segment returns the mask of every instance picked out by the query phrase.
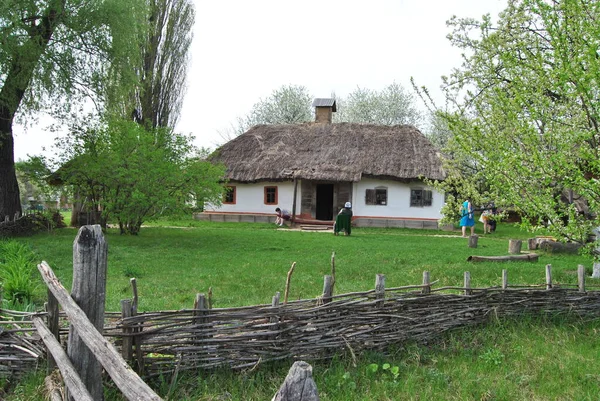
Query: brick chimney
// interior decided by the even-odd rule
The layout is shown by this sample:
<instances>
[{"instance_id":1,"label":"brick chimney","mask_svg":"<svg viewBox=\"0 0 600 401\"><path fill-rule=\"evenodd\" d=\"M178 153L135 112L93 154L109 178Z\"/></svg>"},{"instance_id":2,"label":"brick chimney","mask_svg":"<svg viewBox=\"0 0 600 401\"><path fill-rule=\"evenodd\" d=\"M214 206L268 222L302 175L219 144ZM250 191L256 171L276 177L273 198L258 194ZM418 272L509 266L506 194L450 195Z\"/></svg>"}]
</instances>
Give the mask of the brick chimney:
<instances>
[{"instance_id":1,"label":"brick chimney","mask_svg":"<svg viewBox=\"0 0 600 401\"><path fill-rule=\"evenodd\" d=\"M335 99L329 98L315 98L311 106L315 107L315 123L332 123L332 113L336 111L336 103Z\"/></svg>"}]
</instances>

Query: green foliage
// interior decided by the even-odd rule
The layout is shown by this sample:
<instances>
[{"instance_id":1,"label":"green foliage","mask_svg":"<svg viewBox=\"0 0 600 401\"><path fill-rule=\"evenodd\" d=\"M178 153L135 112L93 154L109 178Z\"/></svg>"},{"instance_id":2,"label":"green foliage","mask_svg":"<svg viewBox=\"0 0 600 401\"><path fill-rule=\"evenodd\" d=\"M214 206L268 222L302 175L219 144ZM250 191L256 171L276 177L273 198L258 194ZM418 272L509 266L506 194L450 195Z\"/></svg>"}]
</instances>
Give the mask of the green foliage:
<instances>
[{"instance_id":1,"label":"green foliage","mask_svg":"<svg viewBox=\"0 0 600 401\"><path fill-rule=\"evenodd\" d=\"M22 243L15 240L0 240L0 279L4 297L10 302L24 304L30 303L38 285L39 281L33 279L33 275L36 271L36 267L35 257L31 249Z\"/></svg>"},{"instance_id":2,"label":"green foliage","mask_svg":"<svg viewBox=\"0 0 600 401\"><path fill-rule=\"evenodd\" d=\"M495 200L497 205L513 207L526 217L524 224L534 230L544 226L557 238L585 243L592 228L599 226L600 190L600 103L598 99L598 83L600 79L599 47L597 39L600 35L600 2L583 0L549 2L544 0L511 0L495 25L487 15L481 21L455 18L448 22L453 29L449 37L452 43L466 53L463 65L445 80L447 99L455 108L444 116L454 134L446 150L449 156L447 168L472 183L484 182L486 187L478 187L484 198ZM472 175L464 175L464 165L473 165Z\"/></svg>"},{"instance_id":3,"label":"green foliage","mask_svg":"<svg viewBox=\"0 0 600 401\"><path fill-rule=\"evenodd\" d=\"M60 168L60 176L65 183L76 187L92 202L94 210L101 210L104 220L118 223L121 233L137 234L143 222L161 215L188 209L190 204L200 200L218 203L223 190L219 182L225 174L223 168L207 162L192 144L193 137L177 134L166 128L146 129L133 122L117 120L109 122L108 126L80 133L63 146L64 159L70 159Z\"/></svg>"},{"instance_id":4,"label":"green foliage","mask_svg":"<svg viewBox=\"0 0 600 401\"><path fill-rule=\"evenodd\" d=\"M233 127L234 133L238 135L243 133L253 126L261 124L289 124L307 122L312 120L313 112L311 106L313 98L306 87L298 85L284 85L278 89L274 90L268 98L260 100L254 104L250 112L244 118L238 118L237 126Z\"/></svg>"},{"instance_id":5,"label":"green foliage","mask_svg":"<svg viewBox=\"0 0 600 401\"><path fill-rule=\"evenodd\" d=\"M0 49L0 88L17 83L9 74L17 59L28 69L33 68L31 79L21 75L19 86L25 85L24 107L20 107L21 117L44 106L63 117L69 117L69 105L93 94L102 98L106 95L106 82L116 80L122 85L128 87L137 80L133 71L128 76L111 74L117 65L121 71L125 71L124 65L128 65L137 58L139 47L135 39L144 23L143 17L146 6L144 0L106 0L91 2L83 0L62 1L18 0L0 2L0 28L3 40ZM47 16L53 16L53 33L46 46L40 38L44 33L31 27L42 25Z\"/></svg>"},{"instance_id":6,"label":"green foliage","mask_svg":"<svg viewBox=\"0 0 600 401\"><path fill-rule=\"evenodd\" d=\"M397 381L400 374L400 368L396 365L392 366L391 364L386 362L380 365L376 363L372 363L366 366L366 370L368 374L375 375L381 380L390 380Z\"/></svg>"},{"instance_id":7,"label":"green foliage","mask_svg":"<svg viewBox=\"0 0 600 401\"><path fill-rule=\"evenodd\" d=\"M489 348L491 349L487 349L484 353L479 356L480 357L478 358L486 363L497 366L501 364L503 359L505 358L505 356L499 349L495 348Z\"/></svg>"}]
</instances>

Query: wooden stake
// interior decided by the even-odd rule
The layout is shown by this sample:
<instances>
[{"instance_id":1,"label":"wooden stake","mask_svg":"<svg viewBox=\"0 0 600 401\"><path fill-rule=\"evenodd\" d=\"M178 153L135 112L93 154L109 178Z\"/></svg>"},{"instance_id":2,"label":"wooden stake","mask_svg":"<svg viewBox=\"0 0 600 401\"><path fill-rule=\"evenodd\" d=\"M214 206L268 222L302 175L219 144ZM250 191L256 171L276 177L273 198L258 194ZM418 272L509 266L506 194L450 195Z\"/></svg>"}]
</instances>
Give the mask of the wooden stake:
<instances>
[{"instance_id":1,"label":"wooden stake","mask_svg":"<svg viewBox=\"0 0 600 401\"><path fill-rule=\"evenodd\" d=\"M478 238L478 236L476 235L471 235L470 237L469 235L469 239L468 246L470 248L477 248Z\"/></svg>"},{"instance_id":2,"label":"wooden stake","mask_svg":"<svg viewBox=\"0 0 600 401\"><path fill-rule=\"evenodd\" d=\"M132 338L130 335L133 331L131 327L124 326L123 328L122 347L121 354L124 360L129 362L132 358L133 354L133 345ZM122 318L124 319L132 316L133 308L133 303L130 299L125 299L120 302L121 306L121 310Z\"/></svg>"},{"instance_id":3,"label":"wooden stake","mask_svg":"<svg viewBox=\"0 0 600 401\"><path fill-rule=\"evenodd\" d=\"M380 299L382 301L378 302L377 301L377 306L381 308L384 304L385 296L385 275L381 274L376 274L375 289L375 293L376 299Z\"/></svg>"},{"instance_id":4,"label":"wooden stake","mask_svg":"<svg viewBox=\"0 0 600 401\"><path fill-rule=\"evenodd\" d=\"M331 261L331 267L332 285L332 291L335 284L335 252L332 252Z\"/></svg>"},{"instance_id":5,"label":"wooden stake","mask_svg":"<svg viewBox=\"0 0 600 401\"><path fill-rule=\"evenodd\" d=\"M424 271L423 274L423 283L422 294L428 294L431 292L430 281L430 275L429 271Z\"/></svg>"},{"instance_id":6,"label":"wooden stake","mask_svg":"<svg viewBox=\"0 0 600 401\"><path fill-rule=\"evenodd\" d=\"M324 284L322 297L323 303L324 304L331 302L331 298L333 294L333 277L330 275L325 275L324 278Z\"/></svg>"},{"instance_id":7,"label":"wooden stake","mask_svg":"<svg viewBox=\"0 0 600 401\"><path fill-rule=\"evenodd\" d=\"M470 272L466 271L464 273L464 286L465 290L464 291L464 295L470 295L472 294L471 285L471 279Z\"/></svg>"},{"instance_id":8,"label":"wooden stake","mask_svg":"<svg viewBox=\"0 0 600 401\"><path fill-rule=\"evenodd\" d=\"M545 269L546 271L546 289L548 290L552 288L552 281L551 266L552 265L548 264Z\"/></svg>"},{"instance_id":9,"label":"wooden stake","mask_svg":"<svg viewBox=\"0 0 600 401\"><path fill-rule=\"evenodd\" d=\"M582 265L578 265L578 286L579 292L586 292L585 287L585 267Z\"/></svg>"},{"instance_id":10,"label":"wooden stake","mask_svg":"<svg viewBox=\"0 0 600 401\"><path fill-rule=\"evenodd\" d=\"M285 291L284 296L284 305L287 304L289 293L291 278L292 275L294 271L296 264L296 262L293 262L290 269L289 270L287 275Z\"/></svg>"},{"instance_id":11,"label":"wooden stake","mask_svg":"<svg viewBox=\"0 0 600 401\"><path fill-rule=\"evenodd\" d=\"M509 242L509 246L508 253L511 254L521 254L522 242L521 240L510 239Z\"/></svg>"}]
</instances>

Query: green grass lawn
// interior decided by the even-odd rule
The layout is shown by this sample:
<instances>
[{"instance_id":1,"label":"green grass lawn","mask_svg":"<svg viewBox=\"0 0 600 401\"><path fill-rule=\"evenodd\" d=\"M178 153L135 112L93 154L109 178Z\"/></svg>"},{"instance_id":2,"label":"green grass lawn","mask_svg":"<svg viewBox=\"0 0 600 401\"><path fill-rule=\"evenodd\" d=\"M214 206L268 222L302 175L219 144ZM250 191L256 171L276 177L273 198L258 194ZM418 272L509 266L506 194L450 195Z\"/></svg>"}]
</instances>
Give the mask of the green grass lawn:
<instances>
[{"instance_id":1,"label":"green grass lawn","mask_svg":"<svg viewBox=\"0 0 600 401\"><path fill-rule=\"evenodd\" d=\"M143 228L139 236L123 236L110 229L106 234L109 250L108 263L107 310L120 311L119 300L131 297L129 278L136 277L138 285L141 310L158 310L191 308L196 293L206 293L212 286L214 307L225 307L269 303L276 290L283 292L287 273L292 263L297 262L289 294L292 299L317 297L322 292L324 275L330 273L332 252L336 254L336 293L373 289L376 273L386 274L386 286L391 287L421 283L423 270L429 271L432 280L439 280L438 285L462 285L463 271L470 271L474 287L501 285L501 269L508 269L510 284L542 284L545 279L544 265L552 263L554 281L575 284L577 264L583 264L591 268L590 259L576 255L542 255L538 262L484 263L465 262L469 255L507 255L509 237L526 239L528 235L508 225L500 225L496 233L480 237L478 249L467 248L468 241L455 232L420 230L355 228L351 237L335 236L329 233L279 230L273 225L260 224L193 222L194 227L180 228L152 227ZM77 231L73 229L61 229L24 239L42 260L47 261L66 287L70 287L72 279L72 245Z\"/></svg>"},{"instance_id":2,"label":"green grass lawn","mask_svg":"<svg viewBox=\"0 0 600 401\"><path fill-rule=\"evenodd\" d=\"M276 291L283 292L287 273L293 261L297 264L292 280L290 297L294 299L316 297L322 292L323 275L330 273L332 251L336 254L336 293L373 289L377 272L386 274L386 286L391 287L421 283L423 270L430 271L432 280L439 280L438 285L462 285L463 271L470 271L474 287L501 285L501 269L508 269L510 284L543 284L545 279L544 265L552 263L554 282L576 284L576 265L583 264L591 273L591 259L579 255L541 254L538 262L476 263L465 262L469 255L506 255L510 238L525 239L532 236L511 225L499 223L497 233L480 237L478 249L471 249L459 232L420 230L355 228L349 238L320 232L299 232L264 224L214 223L189 221L165 221L143 228L139 236L122 236L112 229L106 233L109 248L107 310L119 311L119 300L132 297L128 278L137 277L141 311L191 308L196 293L213 289L215 307L224 307L268 303ZM456 331L431 344L405 344L386 353L359 355L355 361L347 354L334 361L313 363L314 375L323 400L598 400L600 392L600 320L589 321L525 318L520 320L494 323L476 330ZM292 362L285 361L244 372L215 371L180 375L174 384L169 377L151 384L163 397L172 400L269 400L283 380ZM22 239L32 247L41 260L47 261L67 288L72 279L72 247L76 229L61 229ZM6 401L41 400L38 387L45 374L38 372L23 381ZM116 390L108 388L106 401L122 400ZM40 284L36 301L40 305L44 301L45 291ZM164 226L186 226L182 228L169 228ZM592 286L600 283L588 280Z\"/></svg>"}]
</instances>

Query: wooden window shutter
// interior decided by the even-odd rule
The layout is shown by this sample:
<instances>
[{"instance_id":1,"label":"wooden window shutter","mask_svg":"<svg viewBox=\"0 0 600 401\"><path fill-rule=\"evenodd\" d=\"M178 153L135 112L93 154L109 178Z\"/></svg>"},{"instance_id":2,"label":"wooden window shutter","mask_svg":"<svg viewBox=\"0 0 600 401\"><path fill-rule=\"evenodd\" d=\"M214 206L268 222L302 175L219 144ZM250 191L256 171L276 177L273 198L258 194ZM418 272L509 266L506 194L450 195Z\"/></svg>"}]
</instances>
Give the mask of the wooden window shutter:
<instances>
[{"instance_id":1,"label":"wooden window shutter","mask_svg":"<svg viewBox=\"0 0 600 401\"><path fill-rule=\"evenodd\" d=\"M424 190L423 193L423 206L431 206L432 204L432 191L428 190Z\"/></svg>"},{"instance_id":2,"label":"wooden window shutter","mask_svg":"<svg viewBox=\"0 0 600 401\"><path fill-rule=\"evenodd\" d=\"M376 193L375 189L366 189L365 202L366 205L375 205L376 203Z\"/></svg>"}]
</instances>

